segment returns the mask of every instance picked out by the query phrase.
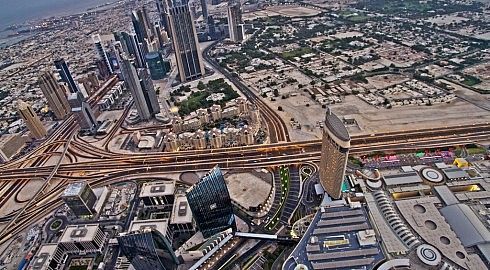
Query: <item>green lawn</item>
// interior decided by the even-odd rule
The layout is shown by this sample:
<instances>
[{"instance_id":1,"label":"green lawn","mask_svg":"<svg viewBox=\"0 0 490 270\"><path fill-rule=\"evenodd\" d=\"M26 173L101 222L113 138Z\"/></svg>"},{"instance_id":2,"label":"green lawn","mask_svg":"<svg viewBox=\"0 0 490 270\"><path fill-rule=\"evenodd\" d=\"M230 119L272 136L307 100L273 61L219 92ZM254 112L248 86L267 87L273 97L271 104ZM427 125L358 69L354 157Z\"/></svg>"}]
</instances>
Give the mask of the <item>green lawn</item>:
<instances>
[{"instance_id":1,"label":"green lawn","mask_svg":"<svg viewBox=\"0 0 490 270\"><path fill-rule=\"evenodd\" d=\"M468 86L473 86L478 84L482 82L481 81L479 78L469 75L463 75L464 77L464 81L462 83Z\"/></svg>"},{"instance_id":2,"label":"green lawn","mask_svg":"<svg viewBox=\"0 0 490 270\"><path fill-rule=\"evenodd\" d=\"M306 54L312 53L313 51L313 49L309 47L303 47L294 50L281 53L281 56L285 59L289 60L293 60L296 57L300 57Z\"/></svg>"},{"instance_id":3,"label":"green lawn","mask_svg":"<svg viewBox=\"0 0 490 270\"><path fill-rule=\"evenodd\" d=\"M267 228L265 229L271 230L276 226L281 214L287 195L289 191L290 184L289 177L289 169L290 168L281 166L279 170L280 170L281 186L281 196L279 204L279 207L277 211L269 222L265 227Z\"/></svg>"}]
</instances>

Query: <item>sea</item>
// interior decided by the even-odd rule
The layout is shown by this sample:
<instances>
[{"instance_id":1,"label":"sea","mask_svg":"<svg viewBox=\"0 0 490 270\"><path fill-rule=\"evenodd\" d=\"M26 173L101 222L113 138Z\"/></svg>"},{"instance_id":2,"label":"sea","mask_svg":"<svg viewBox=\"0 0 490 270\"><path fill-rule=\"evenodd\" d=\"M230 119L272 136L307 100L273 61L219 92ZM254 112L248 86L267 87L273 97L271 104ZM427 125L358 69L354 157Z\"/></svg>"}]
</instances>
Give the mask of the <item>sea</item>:
<instances>
[{"instance_id":1,"label":"sea","mask_svg":"<svg viewBox=\"0 0 490 270\"><path fill-rule=\"evenodd\" d=\"M27 21L37 20L54 16L59 16L75 14L83 12L90 8L110 2L114 2L114 0L0 0L0 39L3 39L12 32L4 30L11 25L17 24L21 24Z\"/></svg>"}]
</instances>

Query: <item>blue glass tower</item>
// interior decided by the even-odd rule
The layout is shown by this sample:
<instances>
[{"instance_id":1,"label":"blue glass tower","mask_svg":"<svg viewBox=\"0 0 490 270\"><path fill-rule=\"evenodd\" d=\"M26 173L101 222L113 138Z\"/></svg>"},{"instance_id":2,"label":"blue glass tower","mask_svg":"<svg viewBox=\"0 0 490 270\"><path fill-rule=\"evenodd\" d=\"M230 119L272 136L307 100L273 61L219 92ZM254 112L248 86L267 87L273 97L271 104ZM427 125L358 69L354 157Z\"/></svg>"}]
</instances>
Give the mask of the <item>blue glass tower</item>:
<instances>
[{"instance_id":1,"label":"blue glass tower","mask_svg":"<svg viewBox=\"0 0 490 270\"><path fill-rule=\"evenodd\" d=\"M178 262L169 239L157 230L147 230L143 232L134 232L124 235L118 236L117 238L121 251L128 259L133 267L137 270L173 270L177 268Z\"/></svg>"},{"instance_id":2,"label":"blue glass tower","mask_svg":"<svg viewBox=\"0 0 490 270\"><path fill-rule=\"evenodd\" d=\"M216 166L197 183L189 189L186 196L194 218L199 229L205 238L207 238L225 230L231 228L236 232L236 225L230 196L221 170Z\"/></svg>"},{"instance_id":3,"label":"blue glass tower","mask_svg":"<svg viewBox=\"0 0 490 270\"><path fill-rule=\"evenodd\" d=\"M146 61L151 75L151 79L154 80L162 80L170 70L169 69L165 62L161 53L159 52L151 52L146 55Z\"/></svg>"},{"instance_id":4,"label":"blue glass tower","mask_svg":"<svg viewBox=\"0 0 490 270\"><path fill-rule=\"evenodd\" d=\"M70 91L71 93L75 93L79 92L79 89L72 76L68 68L68 66L63 58L54 61L55 66L57 69L63 82L67 83Z\"/></svg>"}]
</instances>

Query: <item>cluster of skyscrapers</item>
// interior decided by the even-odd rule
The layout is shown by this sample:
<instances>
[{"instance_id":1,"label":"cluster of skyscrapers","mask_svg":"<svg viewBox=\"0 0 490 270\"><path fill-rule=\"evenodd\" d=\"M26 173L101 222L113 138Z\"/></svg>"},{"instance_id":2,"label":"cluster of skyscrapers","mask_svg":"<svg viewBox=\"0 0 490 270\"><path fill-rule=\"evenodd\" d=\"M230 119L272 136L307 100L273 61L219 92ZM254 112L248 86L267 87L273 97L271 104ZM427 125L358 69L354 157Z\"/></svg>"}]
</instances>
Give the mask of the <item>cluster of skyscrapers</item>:
<instances>
[{"instance_id":1,"label":"cluster of skyscrapers","mask_svg":"<svg viewBox=\"0 0 490 270\"><path fill-rule=\"evenodd\" d=\"M221 170L216 166L197 183L187 190L186 197L194 220L199 230L205 239L229 229L236 231L236 226L231 199ZM155 222L155 225L151 225L152 220L148 220L143 226L139 226L137 230L121 234L117 238L121 251L128 259L136 270L159 269L159 270L176 269L178 264L181 262L176 256L172 246L172 230L163 224Z\"/></svg>"}]
</instances>

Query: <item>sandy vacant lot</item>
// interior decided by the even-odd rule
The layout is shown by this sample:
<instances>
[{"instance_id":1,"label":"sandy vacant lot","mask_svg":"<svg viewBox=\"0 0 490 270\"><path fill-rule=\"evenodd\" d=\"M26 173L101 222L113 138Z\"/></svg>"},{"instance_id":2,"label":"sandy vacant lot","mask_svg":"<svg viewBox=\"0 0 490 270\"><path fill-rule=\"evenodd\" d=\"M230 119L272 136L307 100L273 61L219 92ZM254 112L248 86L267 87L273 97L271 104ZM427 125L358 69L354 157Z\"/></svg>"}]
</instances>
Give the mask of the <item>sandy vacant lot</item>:
<instances>
[{"instance_id":1,"label":"sandy vacant lot","mask_svg":"<svg viewBox=\"0 0 490 270\"><path fill-rule=\"evenodd\" d=\"M480 108L468 102L461 100L457 100L449 104L438 104L430 106L406 106L389 109L383 108L376 108L362 101L354 96L347 96L344 103L332 106L333 111L340 117L347 116L351 116L356 119L361 129L357 132L361 134L369 134L383 132L418 129L434 127L455 126L464 124L483 123L490 121L490 112Z\"/></svg>"},{"instance_id":2,"label":"sandy vacant lot","mask_svg":"<svg viewBox=\"0 0 490 270\"><path fill-rule=\"evenodd\" d=\"M242 206L248 209L251 206L256 206L259 204L263 204L267 198L272 187L270 184L251 173L232 173L227 175L225 177L230 195L233 200Z\"/></svg>"}]
</instances>

